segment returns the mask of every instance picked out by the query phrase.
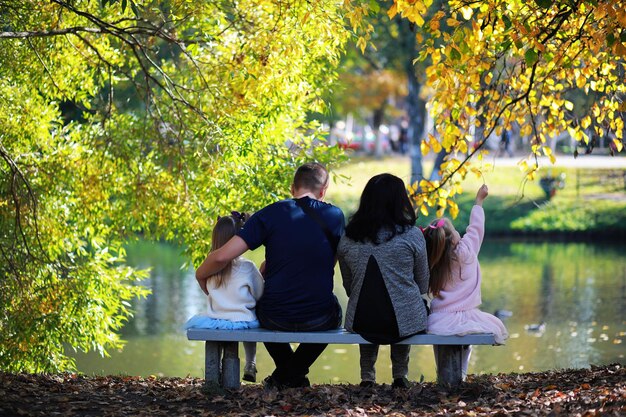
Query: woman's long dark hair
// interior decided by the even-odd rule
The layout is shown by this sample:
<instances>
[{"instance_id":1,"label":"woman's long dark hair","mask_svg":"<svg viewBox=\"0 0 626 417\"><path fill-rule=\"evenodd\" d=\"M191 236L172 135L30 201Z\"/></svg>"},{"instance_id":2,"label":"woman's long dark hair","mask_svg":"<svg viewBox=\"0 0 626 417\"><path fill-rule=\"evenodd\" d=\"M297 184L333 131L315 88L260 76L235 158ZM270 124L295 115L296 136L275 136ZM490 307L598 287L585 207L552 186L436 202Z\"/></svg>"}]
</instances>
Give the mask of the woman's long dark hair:
<instances>
[{"instance_id":1,"label":"woman's long dark hair","mask_svg":"<svg viewBox=\"0 0 626 417\"><path fill-rule=\"evenodd\" d=\"M364 242L369 241L375 244L380 244L378 233L382 230L390 231L387 240L415 225L416 217L413 207L410 202L404 182L400 178L387 173L374 176L370 179L364 188L357 211L352 215L346 228L346 236L355 241Z\"/></svg>"}]
</instances>

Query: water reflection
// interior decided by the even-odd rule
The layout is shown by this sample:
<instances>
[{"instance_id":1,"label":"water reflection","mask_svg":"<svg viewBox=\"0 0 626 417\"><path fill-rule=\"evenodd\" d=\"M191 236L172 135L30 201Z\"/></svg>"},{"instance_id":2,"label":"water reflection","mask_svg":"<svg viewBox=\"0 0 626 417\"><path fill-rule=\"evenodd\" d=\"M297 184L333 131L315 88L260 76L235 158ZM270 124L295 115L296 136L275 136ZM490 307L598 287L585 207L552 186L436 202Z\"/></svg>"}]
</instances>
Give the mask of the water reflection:
<instances>
[{"instance_id":1,"label":"water reflection","mask_svg":"<svg viewBox=\"0 0 626 417\"><path fill-rule=\"evenodd\" d=\"M626 245L606 245L575 243L530 243L499 241L487 241L481 251L480 258L483 272L482 309L489 312L500 310L511 311L511 316L503 319L512 337L504 347L479 346L475 348L470 365L470 373L483 373L539 371L558 368L586 367L592 364L623 363L625 350L622 341L626 334ZM151 277L142 284L152 288L152 295L134 302L135 313L123 330L123 337L129 342L122 352L111 352L111 358L101 358L95 354L76 354L78 369L84 373L144 375L203 376L203 343L187 341L181 327L188 317L205 310L205 298L197 286L192 270L180 270L182 260L176 248L143 242L128 248L129 264L152 267ZM330 345L312 369L311 378L313 382L358 382L358 346ZM414 380L436 378L431 347L412 347L409 377ZM391 368L387 347L383 347L377 366L379 382L391 382ZM272 370L272 362L264 348L258 347L258 367L261 378ZM345 310L347 299L336 270L335 291ZM261 249L248 256L258 264L264 256Z\"/></svg>"}]
</instances>

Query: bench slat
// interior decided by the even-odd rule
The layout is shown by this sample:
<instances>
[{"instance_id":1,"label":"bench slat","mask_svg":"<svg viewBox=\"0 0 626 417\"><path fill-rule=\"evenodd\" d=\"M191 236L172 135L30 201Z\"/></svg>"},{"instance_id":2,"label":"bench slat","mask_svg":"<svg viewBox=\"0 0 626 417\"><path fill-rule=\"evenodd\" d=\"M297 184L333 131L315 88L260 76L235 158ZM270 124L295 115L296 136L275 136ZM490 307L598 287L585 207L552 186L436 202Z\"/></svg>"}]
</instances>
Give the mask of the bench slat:
<instances>
[{"instance_id":1,"label":"bench slat","mask_svg":"<svg viewBox=\"0 0 626 417\"><path fill-rule=\"evenodd\" d=\"M286 332L263 329L228 330L204 329L187 329L187 336L189 340L208 341L222 341L296 343L356 344L366 344L370 343L357 334L348 332L344 329L316 332ZM428 334L419 334L403 340L398 344L423 345L495 345L495 339L493 334L471 334L463 336L443 336Z\"/></svg>"}]
</instances>

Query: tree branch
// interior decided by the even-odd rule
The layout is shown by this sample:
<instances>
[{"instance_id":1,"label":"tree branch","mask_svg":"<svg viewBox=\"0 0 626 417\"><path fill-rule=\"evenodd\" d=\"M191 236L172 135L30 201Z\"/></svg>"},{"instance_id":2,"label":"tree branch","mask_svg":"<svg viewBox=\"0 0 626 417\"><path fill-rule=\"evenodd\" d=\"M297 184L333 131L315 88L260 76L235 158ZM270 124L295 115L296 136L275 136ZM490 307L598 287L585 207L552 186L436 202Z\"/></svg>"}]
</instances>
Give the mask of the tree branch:
<instances>
[{"instance_id":1,"label":"tree branch","mask_svg":"<svg viewBox=\"0 0 626 417\"><path fill-rule=\"evenodd\" d=\"M103 30L97 27L91 27L78 26L54 30L32 31L0 31L0 38L11 39L35 38L46 37L51 37L69 34L74 34L83 32L90 33L103 33Z\"/></svg>"}]
</instances>

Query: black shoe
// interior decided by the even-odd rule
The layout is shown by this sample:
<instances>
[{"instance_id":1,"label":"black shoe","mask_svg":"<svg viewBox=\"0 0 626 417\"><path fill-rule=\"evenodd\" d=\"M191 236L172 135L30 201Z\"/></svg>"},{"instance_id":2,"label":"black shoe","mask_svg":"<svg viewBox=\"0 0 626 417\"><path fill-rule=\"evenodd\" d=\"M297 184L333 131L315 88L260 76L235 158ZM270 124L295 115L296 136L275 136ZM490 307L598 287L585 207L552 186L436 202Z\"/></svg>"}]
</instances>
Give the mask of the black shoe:
<instances>
[{"instance_id":1,"label":"black shoe","mask_svg":"<svg viewBox=\"0 0 626 417\"><path fill-rule=\"evenodd\" d=\"M374 381L364 380L360 382L359 386L361 387L368 388L376 386Z\"/></svg>"},{"instance_id":2,"label":"black shoe","mask_svg":"<svg viewBox=\"0 0 626 417\"><path fill-rule=\"evenodd\" d=\"M410 388L410 383L406 377L402 377L402 378L395 378L392 384L392 388L398 388L405 389Z\"/></svg>"},{"instance_id":3,"label":"black shoe","mask_svg":"<svg viewBox=\"0 0 626 417\"><path fill-rule=\"evenodd\" d=\"M279 390L279 391L285 388L286 388L285 384L281 383L278 381L276 379L273 375L270 375L263 380L264 389L267 390Z\"/></svg>"},{"instance_id":4,"label":"black shoe","mask_svg":"<svg viewBox=\"0 0 626 417\"><path fill-rule=\"evenodd\" d=\"M301 377L296 377L292 379L286 383L286 386L290 388L303 388L310 387L310 383L309 379L305 376L299 376Z\"/></svg>"},{"instance_id":5,"label":"black shoe","mask_svg":"<svg viewBox=\"0 0 626 417\"><path fill-rule=\"evenodd\" d=\"M272 375L271 375L264 379L264 389L269 390L275 389L279 391L288 388L301 388L310 387L310 383L309 379L305 376L296 377L290 380L283 382L279 381Z\"/></svg>"},{"instance_id":6,"label":"black shoe","mask_svg":"<svg viewBox=\"0 0 626 417\"><path fill-rule=\"evenodd\" d=\"M257 370L255 364L249 363L251 364L247 364L244 368L244 371L242 379L245 381L252 382L256 382L256 378Z\"/></svg>"}]
</instances>

